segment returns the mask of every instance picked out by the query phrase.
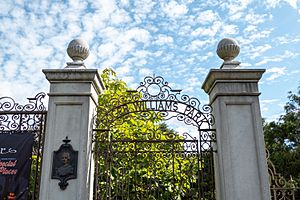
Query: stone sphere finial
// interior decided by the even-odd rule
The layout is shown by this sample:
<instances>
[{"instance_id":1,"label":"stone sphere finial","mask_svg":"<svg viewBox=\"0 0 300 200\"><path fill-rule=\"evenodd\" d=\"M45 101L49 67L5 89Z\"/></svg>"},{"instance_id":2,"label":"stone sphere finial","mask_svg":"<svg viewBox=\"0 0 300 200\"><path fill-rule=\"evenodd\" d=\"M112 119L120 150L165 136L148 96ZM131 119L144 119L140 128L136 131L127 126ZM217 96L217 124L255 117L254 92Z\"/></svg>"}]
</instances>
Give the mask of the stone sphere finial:
<instances>
[{"instance_id":1,"label":"stone sphere finial","mask_svg":"<svg viewBox=\"0 0 300 200\"><path fill-rule=\"evenodd\" d=\"M231 61L238 56L239 52L240 52L240 48L236 40L235 40L231 38L223 38L218 44L217 48L217 52L218 56L226 62L227 61Z\"/></svg>"},{"instance_id":2,"label":"stone sphere finial","mask_svg":"<svg viewBox=\"0 0 300 200\"><path fill-rule=\"evenodd\" d=\"M81 39L73 39L69 44L67 50L67 52L69 56L75 63L77 62L81 62L87 58L89 54L89 48L88 43Z\"/></svg>"}]
</instances>

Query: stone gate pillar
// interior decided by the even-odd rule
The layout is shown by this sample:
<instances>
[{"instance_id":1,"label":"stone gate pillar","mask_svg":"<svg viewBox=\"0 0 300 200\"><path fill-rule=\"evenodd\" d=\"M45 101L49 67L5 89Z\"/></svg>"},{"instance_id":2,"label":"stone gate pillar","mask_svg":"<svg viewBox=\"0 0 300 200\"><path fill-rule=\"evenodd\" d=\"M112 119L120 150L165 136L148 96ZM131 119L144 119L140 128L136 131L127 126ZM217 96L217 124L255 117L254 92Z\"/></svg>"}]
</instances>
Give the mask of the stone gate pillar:
<instances>
[{"instance_id":1,"label":"stone gate pillar","mask_svg":"<svg viewBox=\"0 0 300 200\"><path fill-rule=\"evenodd\" d=\"M89 53L87 44L80 40L73 40L68 47L68 53L74 62L68 63L66 69L45 69L43 71L47 79L50 83L49 102L48 108L47 121L42 168L42 172L39 199L42 200L85 200L92 199L93 195L93 180L92 143L92 119L95 114L95 109L98 102L98 96L102 91L104 87L101 81L98 71L94 69L86 69L82 61L87 57ZM67 136L70 141L69 144L71 144L74 150L78 151L77 170L77 178L68 180L66 189L61 189L58 184L60 181L56 179L52 179L52 172L54 151L57 151Z\"/></svg>"},{"instance_id":2,"label":"stone gate pillar","mask_svg":"<svg viewBox=\"0 0 300 200\"><path fill-rule=\"evenodd\" d=\"M239 54L239 47L235 41L231 39L225 38L219 43L217 53L225 61L220 69L212 69L207 76L202 87L209 96L215 119L215 125L217 137L217 153L215 157L215 169L217 200L270 200L270 192L267 169L265 149L262 126L262 121L259 103L259 97L258 82L265 70L261 69L234 69L241 64L237 61L231 61Z\"/></svg>"}]
</instances>

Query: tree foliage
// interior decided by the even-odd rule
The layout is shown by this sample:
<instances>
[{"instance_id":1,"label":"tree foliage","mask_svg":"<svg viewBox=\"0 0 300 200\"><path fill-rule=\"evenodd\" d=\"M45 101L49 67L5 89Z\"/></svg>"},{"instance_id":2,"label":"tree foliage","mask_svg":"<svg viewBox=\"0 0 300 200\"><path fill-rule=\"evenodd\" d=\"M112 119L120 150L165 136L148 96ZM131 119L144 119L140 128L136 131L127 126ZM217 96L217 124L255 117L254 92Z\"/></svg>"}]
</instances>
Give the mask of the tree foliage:
<instances>
[{"instance_id":1,"label":"tree foliage","mask_svg":"<svg viewBox=\"0 0 300 200\"><path fill-rule=\"evenodd\" d=\"M99 198L103 199L110 195L114 200L125 196L129 199L184 199L190 196L199 196L197 187L193 187L198 184L198 171L200 163L198 154L188 153L184 147L184 137L179 135L173 130L169 129L167 125L163 123L162 119L158 113L153 111L141 112L135 112L136 110L131 102L137 99L137 94L133 94L129 92L126 83L118 79L112 70L107 69L102 73L102 78L106 88L105 93L99 96L98 121L98 126L99 130L96 136L97 143L96 147L99 157L96 164L98 168L99 177L97 181Z\"/></svg>"},{"instance_id":2,"label":"tree foliage","mask_svg":"<svg viewBox=\"0 0 300 200\"><path fill-rule=\"evenodd\" d=\"M269 151L271 160L275 166L277 172L284 176L287 181L292 177L298 184L300 187L300 148L299 144L300 140L300 87L298 87L298 91L296 93L288 92L288 101L284 107L286 113L279 117L279 121L265 122L264 125L264 134L265 138L266 146Z\"/></svg>"}]
</instances>

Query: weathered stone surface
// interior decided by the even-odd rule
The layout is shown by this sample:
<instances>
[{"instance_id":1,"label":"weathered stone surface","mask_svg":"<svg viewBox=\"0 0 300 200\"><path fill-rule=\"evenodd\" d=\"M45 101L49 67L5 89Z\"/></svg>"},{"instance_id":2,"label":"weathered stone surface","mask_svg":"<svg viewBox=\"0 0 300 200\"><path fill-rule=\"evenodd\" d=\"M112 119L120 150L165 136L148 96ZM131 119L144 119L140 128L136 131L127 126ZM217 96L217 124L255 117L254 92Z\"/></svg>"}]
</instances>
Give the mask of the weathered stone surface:
<instances>
[{"instance_id":1,"label":"weathered stone surface","mask_svg":"<svg viewBox=\"0 0 300 200\"><path fill-rule=\"evenodd\" d=\"M68 55L71 57L74 62L78 61L82 61L86 59L88 57L89 53L89 48L88 43L81 39L73 39L69 44L67 50Z\"/></svg>"},{"instance_id":2,"label":"weathered stone surface","mask_svg":"<svg viewBox=\"0 0 300 200\"><path fill-rule=\"evenodd\" d=\"M264 140L262 129L262 123L258 97L260 93L258 89L258 82L265 70L249 70L233 69L231 70L219 69L210 71L202 87L210 96L210 103L212 104L217 138L217 153L215 157L215 166L217 199L220 200L266 200L270 199L270 194L267 169Z\"/></svg>"},{"instance_id":3,"label":"weathered stone surface","mask_svg":"<svg viewBox=\"0 0 300 200\"><path fill-rule=\"evenodd\" d=\"M219 57L225 61L230 61L237 57L240 51L240 48L236 40L235 40L231 38L223 38L218 44L217 49L217 53Z\"/></svg>"},{"instance_id":4,"label":"weathered stone surface","mask_svg":"<svg viewBox=\"0 0 300 200\"><path fill-rule=\"evenodd\" d=\"M74 62L68 62L66 67L64 68L69 69L84 69L86 68L83 62L89 55L89 48L88 43L81 39L73 39L69 44L67 48L67 52L70 57L73 61Z\"/></svg>"},{"instance_id":5,"label":"weathered stone surface","mask_svg":"<svg viewBox=\"0 0 300 200\"><path fill-rule=\"evenodd\" d=\"M97 70L62 70L42 70L50 83L49 101L43 160L42 176L39 199L48 200L63 200L72 199L76 200L89 199L93 200L93 177L92 140L92 122L98 101L98 96L103 90L103 85ZM68 180L69 185L65 190L61 190L56 179L51 179L52 161L53 151L57 150L66 136L71 140L70 144L78 151L78 160L77 179Z\"/></svg>"}]
</instances>

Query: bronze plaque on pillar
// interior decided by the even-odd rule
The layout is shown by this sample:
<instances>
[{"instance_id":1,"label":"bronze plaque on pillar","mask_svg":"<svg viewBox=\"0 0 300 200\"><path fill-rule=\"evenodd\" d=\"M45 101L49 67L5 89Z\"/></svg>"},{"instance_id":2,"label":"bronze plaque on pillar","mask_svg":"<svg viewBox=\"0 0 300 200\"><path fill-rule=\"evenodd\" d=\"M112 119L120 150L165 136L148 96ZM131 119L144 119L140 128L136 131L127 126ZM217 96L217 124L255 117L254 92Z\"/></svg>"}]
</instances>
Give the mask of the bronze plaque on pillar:
<instances>
[{"instance_id":1,"label":"bronze plaque on pillar","mask_svg":"<svg viewBox=\"0 0 300 200\"><path fill-rule=\"evenodd\" d=\"M52 173L52 174L51 178L60 180L59 184L60 188L60 189L65 190L68 185L68 180L77 178L77 167L78 155L78 151L74 151L72 145L68 143L72 140L69 140L67 136L66 139L63 140L64 144L62 144L58 150L53 152Z\"/></svg>"}]
</instances>

